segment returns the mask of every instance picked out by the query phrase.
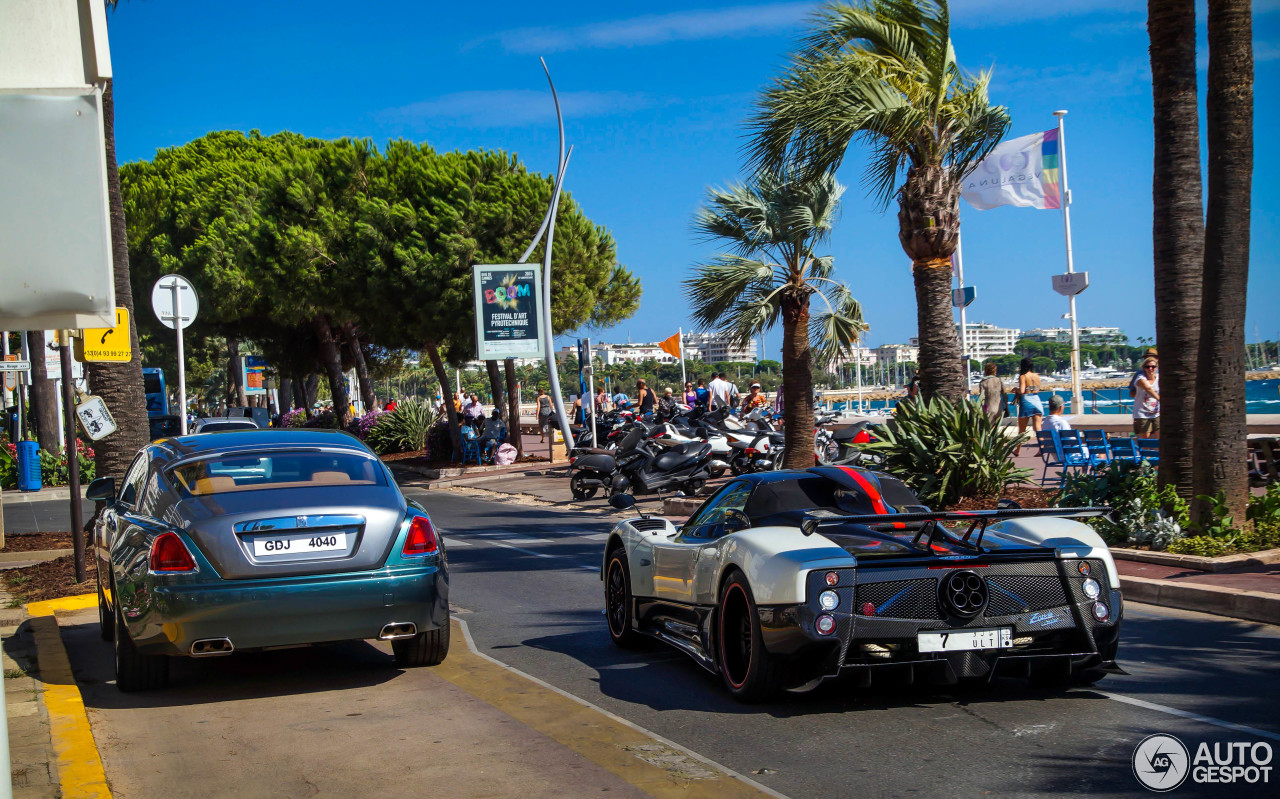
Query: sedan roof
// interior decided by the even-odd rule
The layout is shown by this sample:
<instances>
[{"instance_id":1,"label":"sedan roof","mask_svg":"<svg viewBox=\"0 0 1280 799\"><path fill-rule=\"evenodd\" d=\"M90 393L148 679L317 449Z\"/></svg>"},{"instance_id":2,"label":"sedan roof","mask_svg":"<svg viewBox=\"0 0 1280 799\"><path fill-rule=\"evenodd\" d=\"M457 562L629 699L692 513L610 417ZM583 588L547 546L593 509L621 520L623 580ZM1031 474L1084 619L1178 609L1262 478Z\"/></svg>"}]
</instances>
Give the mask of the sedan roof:
<instances>
[{"instance_id":1,"label":"sedan roof","mask_svg":"<svg viewBox=\"0 0 1280 799\"><path fill-rule=\"evenodd\" d=\"M297 447L318 446L350 449L368 454L367 448L355 437L343 431L311 429L274 429L234 430L220 431L216 435L198 434L165 438L154 442L154 446L163 450L172 457L187 457L204 453L247 448Z\"/></svg>"}]
</instances>

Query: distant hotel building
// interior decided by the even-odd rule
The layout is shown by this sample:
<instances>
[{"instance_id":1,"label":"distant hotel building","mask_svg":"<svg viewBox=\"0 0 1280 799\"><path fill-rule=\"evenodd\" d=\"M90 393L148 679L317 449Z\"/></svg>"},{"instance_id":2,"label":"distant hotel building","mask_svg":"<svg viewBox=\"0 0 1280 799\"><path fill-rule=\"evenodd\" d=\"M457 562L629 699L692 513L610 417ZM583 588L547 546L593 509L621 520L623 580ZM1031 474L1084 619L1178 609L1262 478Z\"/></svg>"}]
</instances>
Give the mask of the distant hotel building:
<instances>
[{"instance_id":1,"label":"distant hotel building","mask_svg":"<svg viewBox=\"0 0 1280 799\"><path fill-rule=\"evenodd\" d=\"M699 359L707 363L731 361L740 362L755 362L757 354L757 344L754 339L745 346L737 346L724 337L717 334L703 333L684 333L684 352L686 360ZM593 356L607 366L622 363L638 363L652 360L661 363L678 363L678 359L661 349L658 342L617 344L601 343L592 345ZM562 358L569 355L577 356L577 345L560 347L556 356Z\"/></svg>"},{"instance_id":2,"label":"distant hotel building","mask_svg":"<svg viewBox=\"0 0 1280 799\"><path fill-rule=\"evenodd\" d=\"M1084 327L1079 329L1079 339L1081 344L1105 344L1112 343L1125 344L1128 340L1127 336L1118 328L1112 327ZM1034 341L1070 344L1071 336L1069 328L1050 328L1046 329L1033 329L1026 332L1022 337Z\"/></svg>"},{"instance_id":3,"label":"distant hotel building","mask_svg":"<svg viewBox=\"0 0 1280 799\"><path fill-rule=\"evenodd\" d=\"M757 343L755 339L751 339L746 346L739 346L721 334L690 332L684 335L684 343L686 358L697 357L706 363L727 362L754 362L757 358Z\"/></svg>"},{"instance_id":4,"label":"distant hotel building","mask_svg":"<svg viewBox=\"0 0 1280 799\"><path fill-rule=\"evenodd\" d=\"M1005 355L1014 353L1017 340L1021 337L1021 330L1001 328L984 322L970 322L965 325L964 345L970 358L974 360L983 360L990 357ZM913 346L918 346L918 337L913 337L910 341ZM956 325L957 336L961 336L959 324Z\"/></svg>"}]
</instances>

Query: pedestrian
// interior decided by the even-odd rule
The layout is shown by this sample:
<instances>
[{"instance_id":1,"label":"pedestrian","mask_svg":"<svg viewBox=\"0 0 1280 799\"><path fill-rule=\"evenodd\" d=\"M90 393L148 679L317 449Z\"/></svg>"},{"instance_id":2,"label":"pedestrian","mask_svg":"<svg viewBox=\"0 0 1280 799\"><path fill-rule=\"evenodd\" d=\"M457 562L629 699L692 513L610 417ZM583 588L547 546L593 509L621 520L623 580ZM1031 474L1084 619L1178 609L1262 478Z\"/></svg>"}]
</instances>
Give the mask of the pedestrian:
<instances>
[{"instance_id":1,"label":"pedestrian","mask_svg":"<svg viewBox=\"0 0 1280 799\"><path fill-rule=\"evenodd\" d=\"M1018 402L1019 445L1014 450L1015 457L1020 454L1022 439L1029 423L1035 432L1040 432L1044 410L1039 394L1041 389L1040 376L1035 372L1033 362L1028 358L1023 358L1020 363L1020 370L1018 386L1015 392Z\"/></svg>"},{"instance_id":2,"label":"pedestrian","mask_svg":"<svg viewBox=\"0 0 1280 799\"><path fill-rule=\"evenodd\" d=\"M1130 398L1136 398L1138 380L1144 376L1142 364L1148 359L1157 359L1158 364L1158 354L1156 348L1149 347L1145 351L1139 367L1132 376L1130 381L1128 394Z\"/></svg>"},{"instance_id":3,"label":"pedestrian","mask_svg":"<svg viewBox=\"0 0 1280 799\"><path fill-rule=\"evenodd\" d=\"M753 382L750 386L748 395L742 398L741 403L741 414L746 415L758 408L764 408L768 406L768 402L761 390L761 384Z\"/></svg>"},{"instance_id":4,"label":"pedestrian","mask_svg":"<svg viewBox=\"0 0 1280 799\"><path fill-rule=\"evenodd\" d=\"M714 376L708 387L710 394L710 409L715 410L722 407L732 407L729 401L730 385L725 379L725 375L723 372Z\"/></svg>"},{"instance_id":5,"label":"pedestrian","mask_svg":"<svg viewBox=\"0 0 1280 799\"><path fill-rule=\"evenodd\" d=\"M636 384L638 411L641 416L646 418L651 415L656 404L656 397L653 391L648 388L645 379L639 379Z\"/></svg>"},{"instance_id":6,"label":"pedestrian","mask_svg":"<svg viewBox=\"0 0 1280 799\"><path fill-rule=\"evenodd\" d=\"M495 407L491 415L485 420L482 434L480 438L480 448L482 452L487 452L488 442L492 442L493 449L496 450L499 445L505 443L508 432L507 428L503 420L500 408Z\"/></svg>"},{"instance_id":7,"label":"pedestrian","mask_svg":"<svg viewBox=\"0 0 1280 799\"><path fill-rule=\"evenodd\" d=\"M896 403L895 413L899 410L909 406L917 402L919 396L920 384L918 380L913 379L906 388L907 394Z\"/></svg>"},{"instance_id":8,"label":"pedestrian","mask_svg":"<svg viewBox=\"0 0 1280 799\"><path fill-rule=\"evenodd\" d=\"M658 417L660 421L667 421L675 417L678 411L676 400L673 395L673 391L669 386L664 389L663 395L658 402Z\"/></svg>"},{"instance_id":9,"label":"pedestrian","mask_svg":"<svg viewBox=\"0 0 1280 799\"><path fill-rule=\"evenodd\" d=\"M729 405L734 408L739 407L740 401L740 396L738 387L735 382L729 381ZM725 378L724 373L720 377Z\"/></svg>"},{"instance_id":10,"label":"pedestrian","mask_svg":"<svg viewBox=\"0 0 1280 799\"><path fill-rule=\"evenodd\" d=\"M611 404L610 399L604 387L600 386L597 391L594 402L595 406L595 412L598 417L608 412L611 408Z\"/></svg>"},{"instance_id":11,"label":"pedestrian","mask_svg":"<svg viewBox=\"0 0 1280 799\"><path fill-rule=\"evenodd\" d=\"M1050 396L1048 402L1048 414L1043 420L1042 429L1053 431L1071 430L1072 426L1067 418L1063 415L1065 403L1062 397L1055 393Z\"/></svg>"},{"instance_id":12,"label":"pedestrian","mask_svg":"<svg viewBox=\"0 0 1280 799\"><path fill-rule=\"evenodd\" d=\"M630 398L623 392L619 392L613 396L613 402L616 408L620 410L624 410L630 407Z\"/></svg>"},{"instance_id":13,"label":"pedestrian","mask_svg":"<svg viewBox=\"0 0 1280 799\"><path fill-rule=\"evenodd\" d=\"M394 396L392 396L384 408L385 412L392 412L397 408L398 403Z\"/></svg>"},{"instance_id":14,"label":"pedestrian","mask_svg":"<svg viewBox=\"0 0 1280 799\"><path fill-rule=\"evenodd\" d=\"M984 365L984 378L979 384L979 395L982 409L992 422L998 424L1006 413L1004 383L996 374L997 368L996 362L990 361Z\"/></svg>"},{"instance_id":15,"label":"pedestrian","mask_svg":"<svg viewBox=\"0 0 1280 799\"><path fill-rule=\"evenodd\" d=\"M785 405L784 394L784 386L781 382L777 389L774 402L774 413L780 415L783 413Z\"/></svg>"},{"instance_id":16,"label":"pedestrian","mask_svg":"<svg viewBox=\"0 0 1280 799\"><path fill-rule=\"evenodd\" d=\"M1147 357L1142 363L1142 376L1136 381L1134 410L1133 412L1135 437L1159 439L1159 421L1160 403L1158 369L1158 363L1156 357Z\"/></svg>"},{"instance_id":17,"label":"pedestrian","mask_svg":"<svg viewBox=\"0 0 1280 799\"><path fill-rule=\"evenodd\" d=\"M710 409L710 392L706 385L706 378L700 378L697 382L697 386L695 390L695 405L705 410Z\"/></svg>"},{"instance_id":18,"label":"pedestrian","mask_svg":"<svg viewBox=\"0 0 1280 799\"><path fill-rule=\"evenodd\" d=\"M537 389L536 405L537 419L541 437L539 443L545 443L553 411L551 399L543 388Z\"/></svg>"},{"instance_id":19,"label":"pedestrian","mask_svg":"<svg viewBox=\"0 0 1280 799\"><path fill-rule=\"evenodd\" d=\"M682 399L683 403L691 409L696 406L698 398L697 392L694 390L694 386L692 382L685 382L684 391Z\"/></svg>"}]
</instances>

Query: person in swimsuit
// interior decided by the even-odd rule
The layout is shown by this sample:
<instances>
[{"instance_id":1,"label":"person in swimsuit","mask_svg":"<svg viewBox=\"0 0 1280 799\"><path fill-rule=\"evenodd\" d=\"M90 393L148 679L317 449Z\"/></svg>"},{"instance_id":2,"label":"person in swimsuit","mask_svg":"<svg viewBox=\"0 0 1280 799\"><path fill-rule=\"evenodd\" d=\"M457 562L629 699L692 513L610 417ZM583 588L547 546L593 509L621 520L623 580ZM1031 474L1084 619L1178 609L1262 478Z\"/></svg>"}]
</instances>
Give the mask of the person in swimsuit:
<instances>
[{"instance_id":1,"label":"person in swimsuit","mask_svg":"<svg viewBox=\"0 0 1280 799\"><path fill-rule=\"evenodd\" d=\"M692 408L696 405L698 399L692 382L687 382L686 381L682 400L684 404Z\"/></svg>"},{"instance_id":2,"label":"person in swimsuit","mask_svg":"<svg viewBox=\"0 0 1280 799\"><path fill-rule=\"evenodd\" d=\"M544 389L539 388L536 400L536 406L539 430L541 435L540 442L545 442L547 433L550 427L550 421L552 416L553 410L551 399Z\"/></svg>"},{"instance_id":3,"label":"person in swimsuit","mask_svg":"<svg viewBox=\"0 0 1280 799\"><path fill-rule=\"evenodd\" d=\"M1024 435L1029 422L1035 432L1040 432L1044 409L1039 394L1041 387L1039 374L1035 372L1032 361L1028 358L1022 358L1018 386L1015 392L1018 398L1018 420L1020 439ZM1014 451L1015 456L1020 454L1021 444Z\"/></svg>"}]
</instances>

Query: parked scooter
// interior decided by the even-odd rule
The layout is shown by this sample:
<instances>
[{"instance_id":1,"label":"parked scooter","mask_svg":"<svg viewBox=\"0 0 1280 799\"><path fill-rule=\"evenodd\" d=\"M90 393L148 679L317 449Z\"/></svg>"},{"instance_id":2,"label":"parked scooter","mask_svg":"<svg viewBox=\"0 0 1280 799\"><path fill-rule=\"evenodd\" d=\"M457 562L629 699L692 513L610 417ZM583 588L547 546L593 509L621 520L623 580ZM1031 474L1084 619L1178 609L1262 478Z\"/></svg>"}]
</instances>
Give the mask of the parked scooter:
<instances>
[{"instance_id":1,"label":"parked scooter","mask_svg":"<svg viewBox=\"0 0 1280 799\"><path fill-rule=\"evenodd\" d=\"M645 494L665 490L681 490L686 496L693 496L701 491L710 475L709 465L712 458L711 445L700 441L680 443L650 437L656 428L638 421L629 426L626 437L621 441L615 454L597 450L575 459L571 468L570 488L575 500L591 499L602 487L610 495L621 493Z\"/></svg>"}]
</instances>

